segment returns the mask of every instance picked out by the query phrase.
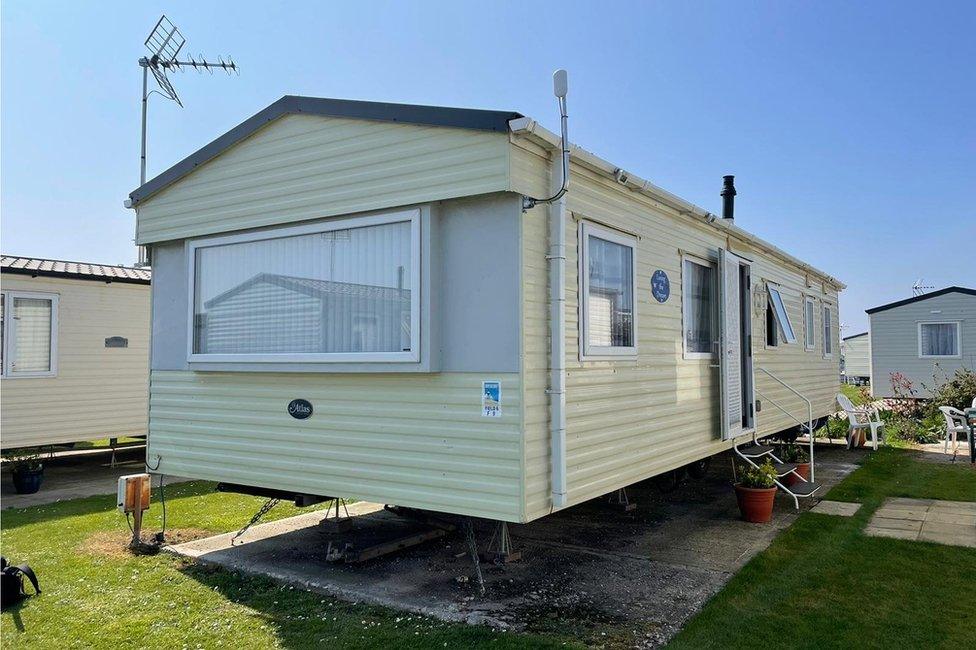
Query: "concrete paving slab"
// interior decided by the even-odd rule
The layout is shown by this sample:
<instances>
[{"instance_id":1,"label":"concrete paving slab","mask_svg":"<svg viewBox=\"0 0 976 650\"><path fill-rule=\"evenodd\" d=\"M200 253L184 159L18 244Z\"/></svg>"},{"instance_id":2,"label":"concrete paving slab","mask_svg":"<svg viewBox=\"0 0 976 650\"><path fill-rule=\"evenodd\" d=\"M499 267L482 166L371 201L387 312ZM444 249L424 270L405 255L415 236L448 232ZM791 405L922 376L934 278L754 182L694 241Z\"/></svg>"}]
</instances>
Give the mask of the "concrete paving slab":
<instances>
[{"instance_id":1,"label":"concrete paving slab","mask_svg":"<svg viewBox=\"0 0 976 650\"><path fill-rule=\"evenodd\" d=\"M130 447L117 450L115 467L111 465L111 450L95 453L66 454L55 458L44 458L45 472L43 483L39 492L27 495L17 494L14 489L9 467L4 467L0 473L0 505L3 509L29 507L85 497L116 493L118 477L128 474L144 472L145 447ZM166 476L167 485L188 479Z\"/></svg>"},{"instance_id":2,"label":"concrete paving slab","mask_svg":"<svg viewBox=\"0 0 976 650\"><path fill-rule=\"evenodd\" d=\"M865 529L865 534L888 537L893 537L961 546L976 547L976 502L963 502L922 499L887 499L875 513Z\"/></svg>"},{"instance_id":3,"label":"concrete paving slab","mask_svg":"<svg viewBox=\"0 0 976 650\"><path fill-rule=\"evenodd\" d=\"M860 508L862 504L858 503L844 502L823 500L814 506L810 511L819 514L848 517L853 516Z\"/></svg>"},{"instance_id":4,"label":"concrete paving slab","mask_svg":"<svg viewBox=\"0 0 976 650\"><path fill-rule=\"evenodd\" d=\"M976 528L976 514L961 513L957 511L942 511L933 509L926 513L924 521L966 525Z\"/></svg>"},{"instance_id":5,"label":"concrete paving slab","mask_svg":"<svg viewBox=\"0 0 976 650\"><path fill-rule=\"evenodd\" d=\"M901 530L906 530L918 532L921 528L923 522L919 520L896 519L892 519L876 516L869 521L871 527L879 528Z\"/></svg>"},{"instance_id":6,"label":"concrete paving slab","mask_svg":"<svg viewBox=\"0 0 976 650\"><path fill-rule=\"evenodd\" d=\"M905 507L897 508L882 507L875 512L874 516L887 519L899 519L911 521L923 521L928 510L924 508L910 509Z\"/></svg>"},{"instance_id":7,"label":"concrete paving slab","mask_svg":"<svg viewBox=\"0 0 976 650\"><path fill-rule=\"evenodd\" d=\"M479 595L464 537L456 534L359 565L336 564L326 559L329 536L320 529L321 511L253 527L244 537L244 544L231 547L229 534L169 547L168 551L237 570L256 573L350 600L375 603L455 621L484 622L517 629L551 629L555 623L571 633L577 630L616 630L635 635L635 646L661 646L739 569L797 517L792 500L780 494L771 524L756 525L741 521L730 482L728 455L715 458L704 480L689 479L673 494L661 494L650 481L627 490L638 510L621 514L600 498L526 524L509 526L513 544L522 554L522 561L502 566L482 564L487 594ZM825 482L825 491L857 466L850 462L862 453L829 448L818 452L818 482ZM352 504L354 533L393 523L396 517L374 504ZM476 535L483 549L493 532L492 522L476 521ZM805 510L817 501L807 499L800 502Z\"/></svg>"},{"instance_id":8,"label":"concrete paving slab","mask_svg":"<svg viewBox=\"0 0 976 650\"><path fill-rule=\"evenodd\" d=\"M914 541L918 539L919 531L915 530L906 530L887 528L877 527L869 525L864 530L865 534L872 536L894 538Z\"/></svg>"}]
</instances>

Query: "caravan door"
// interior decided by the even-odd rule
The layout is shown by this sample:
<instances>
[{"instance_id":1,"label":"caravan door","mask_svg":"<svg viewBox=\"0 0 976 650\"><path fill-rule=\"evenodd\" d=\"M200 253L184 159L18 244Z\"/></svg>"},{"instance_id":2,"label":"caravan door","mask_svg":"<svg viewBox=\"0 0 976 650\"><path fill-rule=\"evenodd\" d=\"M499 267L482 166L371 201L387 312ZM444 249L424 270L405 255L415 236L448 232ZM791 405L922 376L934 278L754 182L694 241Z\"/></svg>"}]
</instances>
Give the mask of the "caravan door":
<instances>
[{"instance_id":1,"label":"caravan door","mask_svg":"<svg viewBox=\"0 0 976 650\"><path fill-rule=\"evenodd\" d=\"M722 440L728 440L752 431L754 424L754 397L751 344L751 269L748 261L723 249L719 249L719 283L720 327L719 350Z\"/></svg>"}]
</instances>

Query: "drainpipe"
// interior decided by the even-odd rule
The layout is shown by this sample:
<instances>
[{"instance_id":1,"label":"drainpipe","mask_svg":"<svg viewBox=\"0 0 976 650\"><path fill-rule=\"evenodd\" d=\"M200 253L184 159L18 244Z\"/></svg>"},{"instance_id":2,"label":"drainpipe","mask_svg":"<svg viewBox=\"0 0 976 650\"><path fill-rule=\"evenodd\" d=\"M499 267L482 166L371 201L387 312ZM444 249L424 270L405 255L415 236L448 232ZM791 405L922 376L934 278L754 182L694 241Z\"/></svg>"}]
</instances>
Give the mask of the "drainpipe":
<instances>
[{"instance_id":1,"label":"drainpipe","mask_svg":"<svg viewBox=\"0 0 976 650\"><path fill-rule=\"evenodd\" d=\"M549 387L548 392L550 415L551 457L551 487L552 509L564 508L567 500L566 462L566 424L565 403L566 399L565 302L566 252L566 196L564 191L560 197L548 205L549 237L549 246L547 255L550 293L549 298L550 316ZM552 178L560 182L553 187L565 189L568 185L568 166L557 157L553 162ZM567 178L563 178L564 170Z\"/></svg>"}]
</instances>

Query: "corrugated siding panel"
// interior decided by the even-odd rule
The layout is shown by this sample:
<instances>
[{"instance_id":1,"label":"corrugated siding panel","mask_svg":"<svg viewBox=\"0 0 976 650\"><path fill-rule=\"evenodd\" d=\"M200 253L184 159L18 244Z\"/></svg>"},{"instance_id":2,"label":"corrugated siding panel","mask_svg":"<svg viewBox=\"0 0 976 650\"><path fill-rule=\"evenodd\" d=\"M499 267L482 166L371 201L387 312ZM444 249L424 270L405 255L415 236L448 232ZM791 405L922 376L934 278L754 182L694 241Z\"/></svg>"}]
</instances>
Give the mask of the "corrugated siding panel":
<instances>
[{"instance_id":1,"label":"corrugated siding panel","mask_svg":"<svg viewBox=\"0 0 976 650\"><path fill-rule=\"evenodd\" d=\"M520 385L517 373L492 377L502 381L503 417L495 419L481 417L481 375L453 373L412 376L244 373L152 372L150 459L161 455L160 471L164 473L324 495L338 496L511 521L520 520L521 488ZM297 396L311 401L315 414L307 420L295 420L286 413L286 405Z\"/></svg>"},{"instance_id":2,"label":"corrugated siding panel","mask_svg":"<svg viewBox=\"0 0 976 650\"><path fill-rule=\"evenodd\" d=\"M723 238L703 224L696 224L661 205L607 181L574 164L569 204L567 255L567 462L569 503L579 503L730 447L720 439L718 372L706 361L682 359L681 252L713 258L718 248L728 246ZM580 362L578 354L578 297L577 218L586 217L638 234L637 267L638 361ZM531 520L550 512L549 490L550 450L545 389L548 330L547 283L545 252L547 236L545 207L527 212L523 227L524 375L526 470L526 517ZM831 360L821 359L820 346L813 352L805 352L801 343L767 352L762 349L764 316L753 315L754 352L757 361L813 397L816 416L833 411L833 396L838 386L838 354ZM732 251L753 260L753 283L767 277L783 285L784 298L798 332L802 332L800 306L804 275L733 242ZM513 180L525 192L544 192L547 182L542 157L513 146L513 173L524 175ZM663 269L671 279L671 298L662 305L651 297L650 278L655 269ZM762 435L791 426L792 422L767 408L757 418ZM774 382L756 373L757 388L785 404L799 406L772 388ZM834 350L838 347L835 315Z\"/></svg>"},{"instance_id":3,"label":"corrugated siding panel","mask_svg":"<svg viewBox=\"0 0 976 650\"><path fill-rule=\"evenodd\" d=\"M286 115L138 206L138 242L147 243L284 223L509 189L509 148L506 134L474 130L387 123L307 115Z\"/></svg>"},{"instance_id":4,"label":"corrugated siding panel","mask_svg":"<svg viewBox=\"0 0 976 650\"><path fill-rule=\"evenodd\" d=\"M2 420L0 434L3 448L54 444L120 436L143 435L146 431L148 383L149 285L63 279L3 274L2 281L3 290L59 293L58 372L56 377L2 378ZM122 336L128 339L128 348L105 348L104 339L112 336Z\"/></svg>"},{"instance_id":5,"label":"corrugated siding panel","mask_svg":"<svg viewBox=\"0 0 976 650\"><path fill-rule=\"evenodd\" d=\"M891 373L903 373L911 382L919 397L931 397L931 388L953 374L960 368L976 369L976 296L957 293L951 293L883 311L870 315L871 360L872 394L876 397L892 397ZM961 321L961 358L918 358L918 322L939 321Z\"/></svg>"}]
</instances>

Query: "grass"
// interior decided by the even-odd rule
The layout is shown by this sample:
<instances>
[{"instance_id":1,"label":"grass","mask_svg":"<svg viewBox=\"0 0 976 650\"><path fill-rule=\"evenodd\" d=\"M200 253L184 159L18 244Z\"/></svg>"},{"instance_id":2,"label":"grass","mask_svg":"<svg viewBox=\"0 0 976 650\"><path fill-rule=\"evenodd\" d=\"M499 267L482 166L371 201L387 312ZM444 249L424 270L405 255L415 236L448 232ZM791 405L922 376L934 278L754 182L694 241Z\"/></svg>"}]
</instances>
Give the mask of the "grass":
<instances>
[{"instance_id":1,"label":"grass","mask_svg":"<svg viewBox=\"0 0 976 650\"><path fill-rule=\"evenodd\" d=\"M103 496L3 512L0 542L4 555L18 563L27 562L37 571L43 593L1 614L0 632L4 649L85 647L196 648L309 648L316 647L397 648L489 646L493 648L552 647L562 644L563 639L518 635L460 624L451 624L378 607L348 603L257 578L201 565L164 553L154 556L133 556L121 550L129 534L125 521L114 507L114 496ZM259 498L213 492L213 484L196 482L167 487L168 524L201 533L224 532L238 528L263 502ZM155 503L145 523L146 531L159 530L159 507ZM291 516L299 510L282 503L267 518Z\"/></svg>"},{"instance_id":2,"label":"grass","mask_svg":"<svg viewBox=\"0 0 976 650\"><path fill-rule=\"evenodd\" d=\"M860 406L870 402L870 396L866 389L846 383L840 383L840 392L851 400L852 403L856 406Z\"/></svg>"},{"instance_id":3,"label":"grass","mask_svg":"<svg viewBox=\"0 0 976 650\"><path fill-rule=\"evenodd\" d=\"M788 644L798 648L848 647L973 647L976 637L976 549L864 536L861 531L875 509L888 497L932 498L962 501L976 501L976 472L966 464L938 464L914 460L913 453L885 447L867 457L862 467L828 492L827 499L862 502L862 507L852 519L805 512L765 550L740 571L672 641L673 648L734 647L758 647Z\"/></svg>"}]
</instances>

